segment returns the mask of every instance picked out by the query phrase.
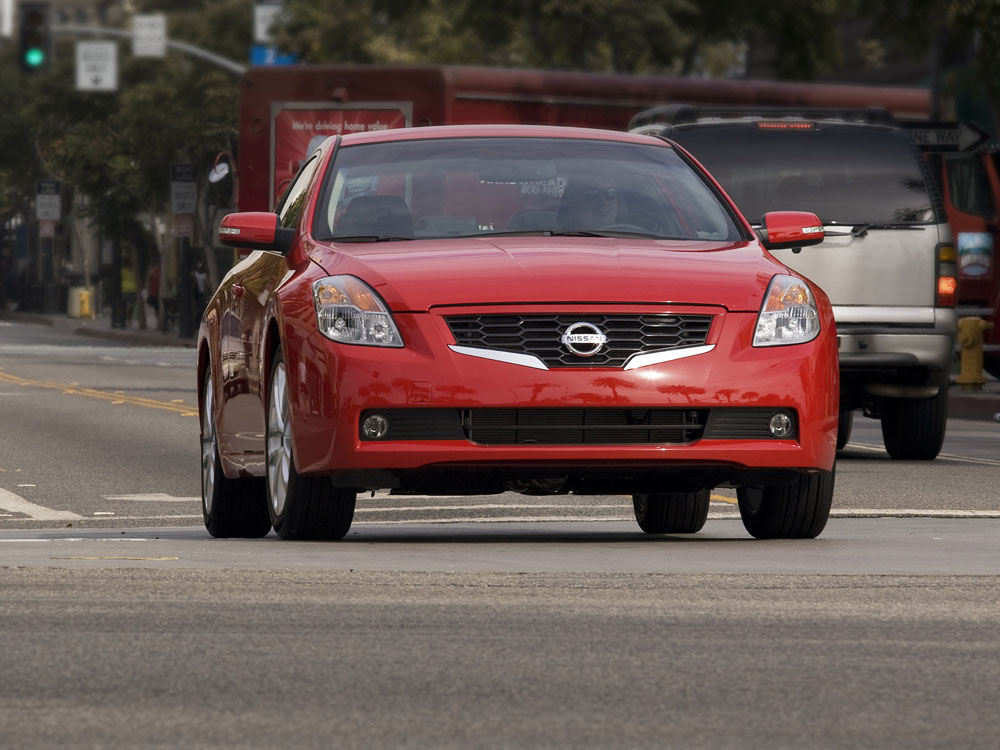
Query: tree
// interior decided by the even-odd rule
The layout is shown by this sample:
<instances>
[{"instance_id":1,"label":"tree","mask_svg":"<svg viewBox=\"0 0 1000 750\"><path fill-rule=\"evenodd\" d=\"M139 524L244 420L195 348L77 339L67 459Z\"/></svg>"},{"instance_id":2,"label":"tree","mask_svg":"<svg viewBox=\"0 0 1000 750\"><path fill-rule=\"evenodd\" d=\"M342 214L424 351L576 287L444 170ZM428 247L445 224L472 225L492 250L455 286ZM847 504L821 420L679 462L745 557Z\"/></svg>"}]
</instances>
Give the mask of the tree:
<instances>
[{"instance_id":1,"label":"tree","mask_svg":"<svg viewBox=\"0 0 1000 750\"><path fill-rule=\"evenodd\" d=\"M756 35L775 41L774 67L784 76L809 80L839 61L836 20L851 0L773 0L767 3L749 3L732 0L507 0L356 0L290 0L277 42L309 63L401 63L494 65L608 72L685 75L710 69L709 58L733 58Z\"/></svg>"},{"instance_id":2,"label":"tree","mask_svg":"<svg viewBox=\"0 0 1000 750\"><path fill-rule=\"evenodd\" d=\"M55 175L88 199L80 209L105 235L123 243L139 284L152 260L164 258L170 247L161 229L169 207L169 166L175 162L194 163L199 175L206 175L219 151L235 153L238 115L238 78L201 61L171 51L164 59L133 59L128 53L128 45L120 45L118 93L76 92L72 40L63 37L50 73L33 76L30 88L6 73L0 79L0 91L5 101L17 102L0 117L0 133L4 133L5 150L0 172L5 199L16 204L18 196L30 196L37 175ZM243 0L175 2L168 18L169 36L230 56L244 57L250 35L250 19ZM206 241L206 257L213 284L219 279L212 241ZM139 3L139 11L161 3ZM210 218L197 222L202 229L211 224ZM20 143L24 148L8 149L8 144Z\"/></svg>"},{"instance_id":3,"label":"tree","mask_svg":"<svg viewBox=\"0 0 1000 750\"><path fill-rule=\"evenodd\" d=\"M946 100L981 97L992 116L994 128L1000 124L1000 0L916 0L903 4L885 0L876 0L864 10L872 25L873 36L886 44L899 44L915 55L931 51L936 103L941 107L943 116L954 116L943 106Z\"/></svg>"}]
</instances>

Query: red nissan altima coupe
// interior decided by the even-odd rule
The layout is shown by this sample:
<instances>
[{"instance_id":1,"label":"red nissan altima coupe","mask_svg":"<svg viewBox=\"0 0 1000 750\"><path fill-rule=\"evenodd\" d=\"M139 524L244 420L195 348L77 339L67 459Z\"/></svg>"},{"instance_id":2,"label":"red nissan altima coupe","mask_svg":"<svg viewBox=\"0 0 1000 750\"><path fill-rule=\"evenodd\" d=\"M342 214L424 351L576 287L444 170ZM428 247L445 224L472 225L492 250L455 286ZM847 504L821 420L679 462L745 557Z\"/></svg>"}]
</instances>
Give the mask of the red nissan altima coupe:
<instances>
[{"instance_id":1,"label":"red nissan altima coupe","mask_svg":"<svg viewBox=\"0 0 1000 750\"><path fill-rule=\"evenodd\" d=\"M374 489L426 494L631 494L637 523L647 533L694 533L705 524L713 487L736 487L742 522L755 538L816 537L828 519L833 491L838 413L838 371L834 319L824 292L774 259L766 249L811 245L824 239L817 216L799 212L769 212L756 232L712 178L683 149L667 141L628 133L532 126L453 126L393 130L328 138L304 163L274 211L229 214L218 231L222 243L253 252L228 273L204 313L199 338L203 511L208 532L219 537L262 537L272 528L286 539L338 539L348 533L358 492Z\"/></svg>"}]
</instances>

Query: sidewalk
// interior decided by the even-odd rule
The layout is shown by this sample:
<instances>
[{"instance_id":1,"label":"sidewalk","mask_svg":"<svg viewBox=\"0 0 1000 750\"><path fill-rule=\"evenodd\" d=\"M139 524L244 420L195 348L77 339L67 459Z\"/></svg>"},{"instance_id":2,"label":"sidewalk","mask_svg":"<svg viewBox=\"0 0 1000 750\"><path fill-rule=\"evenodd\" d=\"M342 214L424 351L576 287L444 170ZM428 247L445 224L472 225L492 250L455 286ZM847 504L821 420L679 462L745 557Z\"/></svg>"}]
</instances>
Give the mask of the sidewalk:
<instances>
[{"instance_id":1,"label":"sidewalk","mask_svg":"<svg viewBox=\"0 0 1000 750\"><path fill-rule=\"evenodd\" d=\"M38 324L47 326L59 331L102 340L113 341L132 346L160 346L193 348L196 344L195 336L188 338L179 338L176 330L164 332L149 329L141 330L136 327L121 329L112 327L110 315L100 315L92 319L80 319L69 317L65 314L54 314L7 312L0 311L0 320L7 320L13 322Z\"/></svg>"},{"instance_id":2,"label":"sidewalk","mask_svg":"<svg viewBox=\"0 0 1000 750\"><path fill-rule=\"evenodd\" d=\"M99 316L94 319L75 319L62 314L44 314L9 312L0 312L0 320L47 325L61 331L97 339L112 340L129 346L149 346L194 347L196 342L194 337L186 339L179 338L176 331L160 332L153 330L142 331L137 328L118 329L112 328L109 316ZM954 418L993 421L1000 421L1000 381L986 374L987 382L982 391L965 391L955 384L950 387L949 402L949 416Z\"/></svg>"}]
</instances>

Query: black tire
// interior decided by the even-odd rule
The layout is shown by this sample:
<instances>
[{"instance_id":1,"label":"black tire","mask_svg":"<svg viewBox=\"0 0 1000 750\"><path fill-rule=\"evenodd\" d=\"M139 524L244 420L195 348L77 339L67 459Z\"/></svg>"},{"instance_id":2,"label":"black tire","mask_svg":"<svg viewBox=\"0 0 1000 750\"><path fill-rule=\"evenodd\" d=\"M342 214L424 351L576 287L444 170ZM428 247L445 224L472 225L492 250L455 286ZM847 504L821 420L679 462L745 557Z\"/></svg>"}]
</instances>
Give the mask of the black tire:
<instances>
[{"instance_id":1,"label":"black tire","mask_svg":"<svg viewBox=\"0 0 1000 750\"><path fill-rule=\"evenodd\" d=\"M710 489L693 492L667 493L633 495L633 506L637 522L643 531L650 534L675 533L695 533L702 529L707 519L710 500Z\"/></svg>"},{"instance_id":2,"label":"black tire","mask_svg":"<svg viewBox=\"0 0 1000 750\"><path fill-rule=\"evenodd\" d=\"M929 399L887 399L883 408L881 423L884 445L891 458L899 460L933 460L940 453L945 435L947 416L948 395L946 387L942 387L938 395Z\"/></svg>"},{"instance_id":3,"label":"black tire","mask_svg":"<svg viewBox=\"0 0 1000 750\"><path fill-rule=\"evenodd\" d=\"M838 451L844 449L849 441L852 430L854 418L854 410L840 410L839 413L836 447Z\"/></svg>"},{"instance_id":4,"label":"black tire","mask_svg":"<svg viewBox=\"0 0 1000 750\"><path fill-rule=\"evenodd\" d=\"M267 508L266 484L264 478L229 479L224 475L220 459L214 409L214 387L210 369L206 368L202 389L201 440L202 468L202 507L205 526L213 537L226 538L259 538L267 535L272 528Z\"/></svg>"},{"instance_id":5,"label":"black tire","mask_svg":"<svg viewBox=\"0 0 1000 750\"><path fill-rule=\"evenodd\" d=\"M1000 355L990 354L984 354L984 370L994 377L1000 379Z\"/></svg>"},{"instance_id":6,"label":"black tire","mask_svg":"<svg viewBox=\"0 0 1000 750\"><path fill-rule=\"evenodd\" d=\"M742 487L737 489L738 504L742 521L747 531L757 539L796 538L814 538L822 532L828 520L832 503L835 472L820 472L799 475L793 484L758 487Z\"/></svg>"},{"instance_id":7,"label":"black tire","mask_svg":"<svg viewBox=\"0 0 1000 750\"><path fill-rule=\"evenodd\" d=\"M335 487L329 478L302 476L296 471L291 442L291 425L289 419L288 396L283 357L280 348L275 355L268 384L266 437L267 491L267 510L270 516L270 521L279 537L292 540L336 540L344 537L352 525L356 498L356 490Z\"/></svg>"}]
</instances>

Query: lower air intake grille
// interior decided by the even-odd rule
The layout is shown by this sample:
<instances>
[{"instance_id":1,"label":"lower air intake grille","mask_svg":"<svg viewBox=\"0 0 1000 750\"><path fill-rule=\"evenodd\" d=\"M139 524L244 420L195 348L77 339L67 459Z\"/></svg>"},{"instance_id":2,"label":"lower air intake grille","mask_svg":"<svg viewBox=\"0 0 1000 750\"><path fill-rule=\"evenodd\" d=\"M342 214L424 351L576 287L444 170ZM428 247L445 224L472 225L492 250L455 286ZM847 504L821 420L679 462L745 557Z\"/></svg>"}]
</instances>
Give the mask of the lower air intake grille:
<instances>
[{"instance_id":1,"label":"lower air intake grille","mask_svg":"<svg viewBox=\"0 0 1000 750\"><path fill-rule=\"evenodd\" d=\"M786 439L798 439L798 425L796 411L783 407L717 407L713 408L446 408L402 408L365 410L361 415L361 424L369 416L378 414L389 421L388 433L377 441L464 440L483 445L506 445L521 444L556 445L687 444L703 439L726 440L775 440L768 423L774 414L783 413L792 418L793 430ZM375 441L362 433L359 428L359 438L366 442Z\"/></svg>"}]
</instances>

